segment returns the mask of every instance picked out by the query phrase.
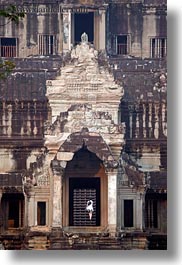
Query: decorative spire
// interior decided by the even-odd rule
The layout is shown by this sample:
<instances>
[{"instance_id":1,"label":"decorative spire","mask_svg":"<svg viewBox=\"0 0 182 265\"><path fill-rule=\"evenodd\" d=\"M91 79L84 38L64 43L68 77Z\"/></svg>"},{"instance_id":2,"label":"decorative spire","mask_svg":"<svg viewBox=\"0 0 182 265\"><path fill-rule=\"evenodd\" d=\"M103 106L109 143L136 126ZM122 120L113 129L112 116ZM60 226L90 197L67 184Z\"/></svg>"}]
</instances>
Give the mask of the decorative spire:
<instances>
[{"instance_id":1,"label":"decorative spire","mask_svg":"<svg viewBox=\"0 0 182 265\"><path fill-rule=\"evenodd\" d=\"M81 42L87 44L88 42L88 35L84 32L81 36Z\"/></svg>"}]
</instances>

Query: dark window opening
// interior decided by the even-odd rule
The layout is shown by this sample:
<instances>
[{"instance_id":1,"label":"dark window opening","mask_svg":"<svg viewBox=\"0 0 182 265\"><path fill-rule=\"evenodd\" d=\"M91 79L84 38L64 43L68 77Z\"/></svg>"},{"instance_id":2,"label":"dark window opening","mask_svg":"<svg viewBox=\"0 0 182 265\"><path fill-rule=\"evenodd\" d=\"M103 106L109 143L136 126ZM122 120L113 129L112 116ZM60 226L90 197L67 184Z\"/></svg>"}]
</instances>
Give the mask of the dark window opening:
<instances>
[{"instance_id":1,"label":"dark window opening","mask_svg":"<svg viewBox=\"0 0 182 265\"><path fill-rule=\"evenodd\" d=\"M15 38L0 38L0 47L1 57L16 57L17 55L17 39Z\"/></svg>"},{"instance_id":2,"label":"dark window opening","mask_svg":"<svg viewBox=\"0 0 182 265\"><path fill-rule=\"evenodd\" d=\"M75 24L74 30L74 34L75 44L77 44L81 42L81 35L85 32L88 36L88 41L92 43L94 42L94 13L92 12L88 12L90 13L79 14L75 13L74 18L74 26Z\"/></svg>"},{"instance_id":3,"label":"dark window opening","mask_svg":"<svg viewBox=\"0 0 182 265\"><path fill-rule=\"evenodd\" d=\"M39 54L42 55L51 55L56 54L56 36L52 35L48 35L44 34L43 35L39 35Z\"/></svg>"},{"instance_id":4,"label":"dark window opening","mask_svg":"<svg viewBox=\"0 0 182 265\"><path fill-rule=\"evenodd\" d=\"M151 200L146 200L146 227L149 228L158 228L158 213L157 200L153 199L149 199Z\"/></svg>"},{"instance_id":5,"label":"dark window opening","mask_svg":"<svg viewBox=\"0 0 182 265\"><path fill-rule=\"evenodd\" d=\"M100 178L70 178L69 183L69 225L72 226L99 226L100 224ZM90 200L94 201L93 202L93 210L92 217L90 220L88 211L86 210L87 202Z\"/></svg>"},{"instance_id":6,"label":"dark window opening","mask_svg":"<svg viewBox=\"0 0 182 265\"><path fill-rule=\"evenodd\" d=\"M9 208L8 223L8 227L12 227L17 228L19 227L19 200L14 199L13 201L9 201Z\"/></svg>"},{"instance_id":7,"label":"dark window opening","mask_svg":"<svg viewBox=\"0 0 182 265\"><path fill-rule=\"evenodd\" d=\"M24 223L24 198L23 194L3 194L2 201L3 219L3 225L5 229L12 228L16 228L23 227Z\"/></svg>"},{"instance_id":8,"label":"dark window opening","mask_svg":"<svg viewBox=\"0 0 182 265\"><path fill-rule=\"evenodd\" d=\"M46 202L38 202L37 205L37 224L41 226L47 225L46 224Z\"/></svg>"},{"instance_id":9,"label":"dark window opening","mask_svg":"<svg viewBox=\"0 0 182 265\"><path fill-rule=\"evenodd\" d=\"M121 35L117 36L117 54L120 55L124 55L128 54L128 36L126 35Z\"/></svg>"},{"instance_id":10,"label":"dark window opening","mask_svg":"<svg viewBox=\"0 0 182 265\"><path fill-rule=\"evenodd\" d=\"M124 227L133 227L133 200L124 200Z\"/></svg>"}]
</instances>

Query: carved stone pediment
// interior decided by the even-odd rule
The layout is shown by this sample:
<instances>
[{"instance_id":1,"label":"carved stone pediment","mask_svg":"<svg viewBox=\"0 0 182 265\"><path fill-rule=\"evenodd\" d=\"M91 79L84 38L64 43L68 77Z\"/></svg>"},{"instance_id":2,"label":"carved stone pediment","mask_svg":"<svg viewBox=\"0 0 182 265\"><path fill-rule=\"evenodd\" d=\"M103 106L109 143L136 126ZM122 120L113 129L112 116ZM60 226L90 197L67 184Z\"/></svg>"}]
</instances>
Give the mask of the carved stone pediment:
<instances>
[{"instance_id":1,"label":"carved stone pediment","mask_svg":"<svg viewBox=\"0 0 182 265\"><path fill-rule=\"evenodd\" d=\"M77 45L71 52L71 57L70 61L66 63L66 65L61 68L61 75L54 80L47 80L47 96L49 100L52 111L52 116L54 117L60 114L60 113L68 110L72 104L78 103L87 103L94 104L95 108L99 108L109 112L111 109L117 111L121 98L124 92L122 86L118 85L114 80L114 77L110 71L107 65L103 66L100 66L98 60L98 52L90 44L84 41Z\"/></svg>"},{"instance_id":2,"label":"carved stone pediment","mask_svg":"<svg viewBox=\"0 0 182 265\"><path fill-rule=\"evenodd\" d=\"M125 131L123 125L118 123L119 118L118 113L120 102L124 92L122 86L115 82L112 72L108 65L107 60L103 54L98 53L90 43L88 43L88 36L83 34L81 43L72 49L70 57L61 69L61 75L54 80L47 80L47 95L51 109L52 118L45 128L45 144L49 151L50 152L56 154L62 145L65 138L68 140L68 134L72 134L77 132L81 132L83 128L87 128L90 134L94 133L99 134L102 136L107 145L121 148L124 143L124 135ZM65 160L69 161L68 156ZM59 154L60 158L63 154Z\"/></svg>"}]
</instances>

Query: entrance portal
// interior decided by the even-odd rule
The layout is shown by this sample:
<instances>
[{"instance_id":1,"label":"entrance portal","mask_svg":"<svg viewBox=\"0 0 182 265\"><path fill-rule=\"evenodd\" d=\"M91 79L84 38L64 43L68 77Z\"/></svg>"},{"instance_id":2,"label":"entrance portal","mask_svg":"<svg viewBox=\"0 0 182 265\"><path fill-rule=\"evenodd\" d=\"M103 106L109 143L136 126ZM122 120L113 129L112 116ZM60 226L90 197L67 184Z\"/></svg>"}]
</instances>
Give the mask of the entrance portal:
<instances>
[{"instance_id":1,"label":"entrance portal","mask_svg":"<svg viewBox=\"0 0 182 265\"><path fill-rule=\"evenodd\" d=\"M82 227L83 229L89 226L90 228L95 229L99 227L105 227L107 224L107 200L107 177L103 163L97 156L96 154L88 150L86 146L84 146L75 153L72 160L68 162L64 172L63 181L63 227Z\"/></svg>"},{"instance_id":2,"label":"entrance portal","mask_svg":"<svg viewBox=\"0 0 182 265\"><path fill-rule=\"evenodd\" d=\"M2 201L2 207L4 215L3 217L4 221L4 228L6 229L11 228L15 228L22 227L24 223L24 198L23 194L18 194L14 193L16 194L3 194Z\"/></svg>"},{"instance_id":3,"label":"entrance portal","mask_svg":"<svg viewBox=\"0 0 182 265\"><path fill-rule=\"evenodd\" d=\"M69 181L69 211L70 215L69 216L69 220L70 226L99 226L100 224L100 178L70 178ZM93 203L93 209L92 216L93 217L89 218L89 214L87 210L86 209L87 203L91 200Z\"/></svg>"},{"instance_id":4,"label":"entrance portal","mask_svg":"<svg viewBox=\"0 0 182 265\"><path fill-rule=\"evenodd\" d=\"M74 18L74 36L75 44L76 44L80 43L81 39L81 35L85 32L88 36L88 41L92 43L93 43L94 39L94 12L91 12L87 13L75 13Z\"/></svg>"}]
</instances>

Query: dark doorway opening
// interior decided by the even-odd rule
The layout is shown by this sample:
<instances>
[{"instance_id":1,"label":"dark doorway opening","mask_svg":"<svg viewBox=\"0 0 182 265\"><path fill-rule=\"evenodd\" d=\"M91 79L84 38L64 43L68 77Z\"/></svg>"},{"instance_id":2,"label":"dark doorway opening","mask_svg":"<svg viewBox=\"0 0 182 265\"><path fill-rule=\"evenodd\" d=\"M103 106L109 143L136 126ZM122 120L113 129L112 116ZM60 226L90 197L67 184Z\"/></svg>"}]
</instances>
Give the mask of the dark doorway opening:
<instances>
[{"instance_id":1,"label":"dark doorway opening","mask_svg":"<svg viewBox=\"0 0 182 265\"><path fill-rule=\"evenodd\" d=\"M2 203L2 207L4 215L3 217L4 221L4 225L5 229L10 228L15 228L22 227L24 223L24 198L23 194L18 194L14 193L16 194L3 194Z\"/></svg>"},{"instance_id":2,"label":"dark doorway opening","mask_svg":"<svg viewBox=\"0 0 182 265\"><path fill-rule=\"evenodd\" d=\"M133 200L124 200L124 226L127 227L133 227Z\"/></svg>"},{"instance_id":3,"label":"dark doorway opening","mask_svg":"<svg viewBox=\"0 0 182 265\"><path fill-rule=\"evenodd\" d=\"M75 44L79 44L77 43L81 42L81 35L85 32L88 36L88 41L92 43L93 43L94 39L94 13L92 12L88 12L90 13L79 14L81 13L75 13L74 18L74 23L75 27L74 31L75 35L74 37L75 41Z\"/></svg>"},{"instance_id":4,"label":"dark doorway opening","mask_svg":"<svg viewBox=\"0 0 182 265\"><path fill-rule=\"evenodd\" d=\"M97 178L70 178L69 181L69 225L72 226L99 226L100 224L100 178L95 177ZM90 200L94 201L93 202L93 207L94 211L93 212L92 219L90 220L88 212L86 209L87 201L89 201Z\"/></svg>"},{"instance_id":5,"label":"dark doorway opening","mask_svg":"<svg viewBox=\"0 0 182 265\"><path fill-rule=\"evenodd\" d=\"M37 221L38 225L42 226L46 225L46 202L38 202L37 205Z\"/></svg>"},{"instance_id":6,"label":"dark doorway opening","mask_svg":"<svg viewBox=\"0 0 182 265\"><path fill-rule=\"evenodd\" d=\"M10 200L9 203L9 209L8 222L8 226L11 227L18 228L19 226L19 200L15 199L14 200Z\"/></svg>"}]
</instances>

